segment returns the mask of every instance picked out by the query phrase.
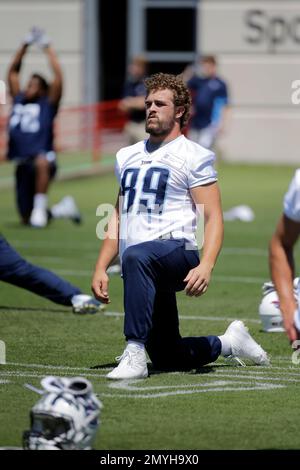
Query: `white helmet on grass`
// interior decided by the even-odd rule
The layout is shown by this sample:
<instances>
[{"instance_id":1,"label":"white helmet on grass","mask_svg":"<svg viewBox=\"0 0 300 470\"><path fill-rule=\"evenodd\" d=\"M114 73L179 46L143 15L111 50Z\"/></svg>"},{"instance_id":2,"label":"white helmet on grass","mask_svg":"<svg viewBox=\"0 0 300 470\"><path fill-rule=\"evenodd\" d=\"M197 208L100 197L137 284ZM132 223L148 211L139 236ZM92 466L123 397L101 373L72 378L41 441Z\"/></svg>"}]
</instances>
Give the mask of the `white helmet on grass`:
<instances>
[{"instance_id":1,"label":"white helmet on grass","mask_svg":"<svg viewBox=\"0 0 300 470\"><path fill-rule=\"evenodd\" d=\"M283 325L283 321L282 314L280 310L279 299L273 283L270 281L263 284L262 289L263 293L263 297L261 302L259 306L259 314L263 327L263 331L268 332L284 332L285 330ZM298 290L299 278L294 278L294 296L298 304Z\"/></svg>"},{"instance_id":2,"label":"white helmet on grass","mask_svg":"<svg viewBox=\"0 0 300 470\"><path fill-rule=\"evenodd\" d=\"M263 327L263 331L268 332L282 332L284 331L282 315L279 306L279 302L277 293L275 290L272 292L270 292L264 296L259 306L259 313L260 317Z\"/></svg>"},{"instance_id":3,"label":"white helmet on grass","mask_svg":"<svg viewBox=\"0 0 300 470\"><path fill-rule=\"evenodd\" d=\"M94 439L100 423L99 416L102 405L93 392L91 383L84 378L80 377L69 378L48 376L41 380L41 384L44 390L39 392L43 394L42 398L32 407L30 414L31 425L29 431L25 431L23 437L23 445L25 449L34 450L87 450L92 448L92 443Z\"/></svg>"}]
</instances>

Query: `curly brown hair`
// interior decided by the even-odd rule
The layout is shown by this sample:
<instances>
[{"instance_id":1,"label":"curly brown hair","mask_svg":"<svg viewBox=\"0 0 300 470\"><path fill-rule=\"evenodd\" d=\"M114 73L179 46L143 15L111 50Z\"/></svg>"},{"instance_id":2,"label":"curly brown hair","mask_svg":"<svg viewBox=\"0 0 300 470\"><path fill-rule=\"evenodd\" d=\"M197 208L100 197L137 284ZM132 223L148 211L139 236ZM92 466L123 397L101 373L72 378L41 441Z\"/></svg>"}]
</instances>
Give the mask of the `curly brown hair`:
<instances>
[{"instance_id":1,"label":"curly brown hair","mask_svg":"<svg viewBox=\"0 0 300 470\"><path fill-rule=\"evenodd\" d=\"M173 92L175 106L184 106L184 112L180 120L180 127L182 128L186 126L190 116L191 96L189 91L186 85L180 77L172 74L160 73L156 73L145 79L144 82L146 89L146 96L148 96L150 92L159 90L168 89Z\"/></svg>"}]
</instances>

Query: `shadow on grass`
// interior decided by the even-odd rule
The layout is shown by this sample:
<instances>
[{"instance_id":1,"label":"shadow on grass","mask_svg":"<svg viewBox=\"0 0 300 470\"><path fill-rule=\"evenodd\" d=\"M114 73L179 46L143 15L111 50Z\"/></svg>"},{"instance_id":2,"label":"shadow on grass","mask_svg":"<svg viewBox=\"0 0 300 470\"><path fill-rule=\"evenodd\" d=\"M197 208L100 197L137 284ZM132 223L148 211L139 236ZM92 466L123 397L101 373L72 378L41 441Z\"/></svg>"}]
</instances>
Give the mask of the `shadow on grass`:
<instances>
[{"instance_id":1,"label":"shadow on grass","mask_svg":"<svg viewBox=\"0 0 300 470\"><path fill-rule=\"evenodd\" d=\"M95 370L99 369L99 370L103 369L112 368L116 367L116 363L115 362L113 363L109 363L103 364L92 366L90 368L91 370Z\"/></svg>"},{"instance_id":2,"label":"shadow on grass","mask_svg":"<svg viewBox=\"0 0 300 470\"><path fill-rule=\"evenodd\" d=\"M209 366L211 365L201 367L196 370L195 369L191 370L180 370L173 368L175 369L162 370L154 368L155 367L151 364L153 363L148 363L148 369L149 375L158 375L162 374L178 372L183 373L195 375L207 374L216 372L217 369L224 368L228 368L229 366L225 364L216 364L212 366ZM94 370L101 369L105 369L110 367L112 368L117 366L116 362L112 363L108 363L92 366L89 368Z\"/></svg>"},{"instance_id":3,"label":"shadow on grass","mask_svg":"<svg viewBox=\"0 0 300 470\"><path fill-rule=\"evenodd\" d=\"M194 374L204 374L213 373L217 371L219 369L231 367L231 368L233 367L228 364L213 364L215 365L211 365L203 366L197 369L196 370Z\"/></svg>"},{"instance_id":4,"label":"shadow on grass","mask_svg":"<svg viewBox=\"0 0 300 470\"><path fill-rule=\"evenodd\" d=\"M23 229L34 229L28 224L23 224L22 222L18 221L4 221L2 224L2 226L8 229L18 229L22 228Z\"/></svg>"}]
</instances>

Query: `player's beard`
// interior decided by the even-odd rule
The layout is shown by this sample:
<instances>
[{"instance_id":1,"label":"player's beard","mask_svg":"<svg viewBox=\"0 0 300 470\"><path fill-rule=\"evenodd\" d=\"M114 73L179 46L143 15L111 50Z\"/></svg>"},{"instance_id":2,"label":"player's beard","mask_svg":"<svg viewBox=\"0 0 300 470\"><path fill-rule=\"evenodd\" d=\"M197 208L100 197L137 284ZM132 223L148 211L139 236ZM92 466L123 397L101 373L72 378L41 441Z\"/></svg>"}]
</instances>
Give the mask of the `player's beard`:
<instances>
[{"instance_id":1,"label":"player's beard","mask_svg":"<svg viewBox=\"0 0 300 470\"><path fill-rule=\"evenodd\" d=\"M160 122L158 118L154 118L156 119L156 124L154 125L148 124L148 119L146 120L146 124L145 129L147 134L148 133L154 136L162 136L167 135L170 133L174 126L175 122L175 118L170 120L166 122Z\"/></svg>"}]
</instances>

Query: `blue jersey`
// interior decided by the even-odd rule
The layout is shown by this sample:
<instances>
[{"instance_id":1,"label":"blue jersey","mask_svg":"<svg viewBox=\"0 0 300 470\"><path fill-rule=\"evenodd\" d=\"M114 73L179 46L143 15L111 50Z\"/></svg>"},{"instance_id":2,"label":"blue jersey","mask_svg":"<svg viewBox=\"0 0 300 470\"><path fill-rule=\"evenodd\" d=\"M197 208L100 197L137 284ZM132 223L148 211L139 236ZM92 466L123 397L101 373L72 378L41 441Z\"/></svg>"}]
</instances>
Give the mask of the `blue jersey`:
<instances>
[{"instance_id":1,"label":"blue jersey","mask_svg":"<svg viewBox=\"0 0 300 470\"><path fill-rule=\"evenodd\" d=\"M26 100L24 93L20 93L14 99L12 112L9 121L9 139L8 158L13 159L21 159L36 156L53 150L53 123L58 107L50 102L47 96L41 97L34 101L30 102Z\"/></svg>"},{"instance_id":2,"label":"blue jersey","mask_svg":"<svg viewBox=\"0 0 300 470\"><path fill-rule=\"evenodd\" d=\"M220 121L222 108L228 104L228 94L227 87L224 81L223 81L217 77L211 78L203 78L195 76L188 81L188 86L192 92L193 100L194 113L191 120L191 127L200 130L212 124L218 124Z\"/></svg>"}]
</instances>

